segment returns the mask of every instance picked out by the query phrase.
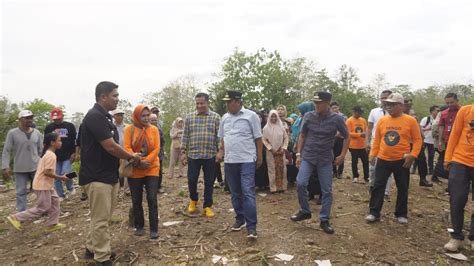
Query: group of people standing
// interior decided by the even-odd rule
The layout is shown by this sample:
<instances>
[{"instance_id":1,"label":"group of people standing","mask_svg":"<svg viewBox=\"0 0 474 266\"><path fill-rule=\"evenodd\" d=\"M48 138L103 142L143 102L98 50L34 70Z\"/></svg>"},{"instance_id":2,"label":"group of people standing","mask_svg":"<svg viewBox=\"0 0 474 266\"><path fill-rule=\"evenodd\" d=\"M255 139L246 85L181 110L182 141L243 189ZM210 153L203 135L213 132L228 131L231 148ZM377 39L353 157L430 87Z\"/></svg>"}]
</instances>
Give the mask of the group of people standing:
<instances>
[{"instance_id":1,"label":"group of people standing","mask_svg":"<svg viewBox=\"0 0 474 266\"><path fill-rule=\"evenodd\" d=\"M308 201L315 193L320 195L321 206L319 218L322 230L330 235L335 232L329 221L333 197L332 191L333 177L341 178L343 164L347 151L352 155L352 182L359 182L358 160L362 162L364 182L369 183L370 196L369 209L366 221L372 223L380 220L383 203L388 196L392 174L397 187L396 218L400 224L408 223L408 191L411 166L416 161L420 174L420 186L433 186L426 179L426 174L432 173L434 182L439 177L448 177L453 228L452 239L444 248L453 252L462 245L463 235L464 210L474 172L474 105L459 107L456 94L448 94L445 98L447 109L439 114L437 105L430 108L431 116L418 123L411 108L411 101L398 94L387 90L381 93L381 106L372 110L367 121L362 117L363 109L355 105L349 118L339 112L339 106L328 92L316 92L311 100L298 105L301 116L293 114L287 117L286 107L280 104L266 116L245 108L242 92L229 90L224 97L228 112L222 116L209 109L209 95L199 92L195 97L196 111L174 121L169 133L171 138L170 162L168 177L175 178L175 164L180 166L176 177L187 176L190 201L186 210L193 215L199 208L198 180L202 168L204 179L204 193L201 214L211 219L216 215L212 207L214 182L223 160L226 185L230 191L235 220L230 230L239 231L246 228L248 239L257 239L257 209L255 187L264 164L271 193L288 191L288 182L296 182L299 210L289 218L295 222L312 218L312 212ZM33 115L28 109L19 113L20 126L7 134L2 159L3 175L10 177L10 153L15 152L14 169L16 184L18 213L8 216L8 220L17 229L21 228L21 222L48 213L47 225L54 230L64 228L58 221L60 199L65 197L63 181L69 193L74 193L73 181L65 175L71 172L71 164L80 152L79 182L88 198L91 215L90 231L87 237L85 257L96 261L96 265L110 265L114 255L110 246L109 222L115 207L120 180L130 189L135 236L145 235L142 199L145 191L149 210L150 239L158 238L158 194L162 188L162 169L164 154L164 134L158 118L159 109L140 104L135 107L130 126L123 123L124 112L117 110L118 98L118 85L105 81L98 84L95 91L96 102L86 115L77 135L73 125L64 121L62 111L56 108L51 111L51 118L54 122L46 127L44 141L42 134L33 127ZM27 182L32 180L39 201L35 208L26 209ZM119 176L119 166L126 163L133 165L133 172L126 178ZM437 172L434 166L434 149L440 153L438 163L443 166ZM474 241L474 224L471 220L470 240ZM315 191L311 186L315 179L318 187ZM424 149L428 149L428 161L424 155Z\"/></svg>"}]
</instances>

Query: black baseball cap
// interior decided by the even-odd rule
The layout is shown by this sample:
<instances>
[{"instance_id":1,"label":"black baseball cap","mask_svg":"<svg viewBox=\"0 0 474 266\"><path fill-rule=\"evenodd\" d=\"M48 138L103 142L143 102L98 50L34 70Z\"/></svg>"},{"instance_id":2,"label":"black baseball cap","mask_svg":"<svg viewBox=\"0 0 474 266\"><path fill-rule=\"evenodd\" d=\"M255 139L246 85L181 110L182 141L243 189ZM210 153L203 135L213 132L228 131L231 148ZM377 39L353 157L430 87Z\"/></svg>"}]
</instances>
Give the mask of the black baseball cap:
<instances>
[{"instance_id":1,"label":"black baseball cap","mask_svg":"<svg viewBox=\"0 0 474 266\"><path fill-rule=\"evenodd\" d=\"M323 101L330 102L332 98L332 94L328 92L315 92L314 94L313 101L316 102L321 102Z\"/></svg>"},{"instance_id":2,"label":"black baseball cap","mask_svg":"<svg viewBox=\"0 0 474 266\"><path fill-rule=\"evenodd\" d=\"M230 90L226 92L226 94L222 100L225 101L229 101L234 99L241 100L242 98L242 93L238 91L234 91Z\"/></svg>"}]
</instances>

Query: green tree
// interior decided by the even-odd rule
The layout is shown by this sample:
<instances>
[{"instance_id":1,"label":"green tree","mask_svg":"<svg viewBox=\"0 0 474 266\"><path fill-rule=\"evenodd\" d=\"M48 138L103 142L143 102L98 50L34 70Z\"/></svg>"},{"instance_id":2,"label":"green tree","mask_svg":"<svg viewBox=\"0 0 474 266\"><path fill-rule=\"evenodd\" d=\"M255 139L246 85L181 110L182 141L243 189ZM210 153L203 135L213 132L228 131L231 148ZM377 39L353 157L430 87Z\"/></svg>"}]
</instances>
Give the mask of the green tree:
<instances>
[{"instance_id":1,"label":"green tree","mask_svg":"<svg viewBox=\"0 0 474 266\"><path fill-rule=\"evenodd\" d=\"M440 96L444 99L445 95L450 92L455 93L457 94L459 99L460 103L464 105L467 104L472 104L474 101L474 90L472 85L470 84L462 84L452 83L454 84L449 84L443 87L441 91L441 95Z\"/></svg>"},{"instance_id":2,"label":"green tree","mask_svg":"<svg viewBox=\"0 0 474 266\"><path fill-rule=\"evenodd\" d=\"M344 64L339 69L336 76L336 81L339 90L346 90L352 92L356 92L359 84L360 80L355 69L355 68L348 66Z\"/></svg>"},{"instance_id":3,"label":"green tree","mask_svg":"<svg viewBox=\"0 0 474 266\"><path fill-rule=\"evenodd\" d=\"M120 99L118 104L117 109L119 109L123 111L124 113L124 123L129 124L131 123L131 120L133 111L133 107L129 100L125 99Z\"/></svg>"},{"instance_id":4,"label":"green tree","mask_svg":"<svg viewBox=\"0 0 474 266\"><path fill-rule=\"evenodd\" d=\"M75 112L71 117L71 122L76 128L77 131L82 123L83 117L84 119L85 114L81 112Z\"/></svg>"},{"instance_id":5,"label":"green tree","mask_svg":"<svg viewBox=\"0 0 474 266\"><path fill-rule=\"evenodd\" d=\"M273 52L268 52L264 49L259 50L253 54L247 54L236 49L232 55L226 59L220 73L216 76L221 80L212 84L209 89L214 109L221 114L225 113L225 107L222 100L226 90L237 90L242 92L245 106L253 108L258 110L263 108L270 109L281 103L286 103L286 105L293 106L301 99L301 87L294 72L295 68L291 69L291 65L289 61L283 59L277 51Z\"/></svg>"},{"instance_id":6,"label":"green tree","mask_svg":"<svg viewBox=\"0 0 474 266\"><path fill-rule=\"evenodd\" d=\"M185 76L171 82L157 92L148 93L144 95L144 102L151 106L157 106L160 110L160 119L163 123L163 131L165 136L166 146L165 150L168 152L170 143L169 131L172 123L178 116L182 117L191 112L195 111L195 102L194 97L199 92L197 86L195 79L191 76Z\"/></svg>"},{"instance_id":7,"label":"green tree","mask_svg":"<svg viewBox=\"0 0 474 266\"><path fill-rule=\"evenodd\" d=\"M0 96L0 152L3 148L4 141L9 130L18 126L18 118L19 108L17 104L12 104L6 96Z\"/></svg>"},{"instance_id":8,"label":"green tree","mask_svg":"<svg viewBox=\"0 0 474 266\"><path fill-rule=\"evenodd\" d=\"M374 99L379 99L379 97L382 91L387 90L390 88L390 84L387 80L386 74L384 73L380 73L382 74L376 74L368 86L367 86L370 93Z\"/></svg>"},{"instance_id":9,"label":"green tree","mask_svg":"<svg viewBox=\"0 0 474 266\"><path fill-rule=\"evenodd\" d=\"M395 85L395 86L391 88L392 92L397 93L399 93L403 95L404 99L413 99L414 94L413 91L413 90L410 85L406 84L398 84L400 85Z\"/></svg>"},{"instance_id":10,"label":"green tree","mask_svg":"<svg viewBox=\"0 0 474 266\"><path fill-rule=\"evenodd\" d=\"M311 99L316 91L317 91L321 88L320 71L325 71L325 69L318 71L316 63L303 57L292 59L289 62L289 67L290 75L292 76L293 90L297 98L298 103ZM295 106L287 106L289 110L297 108Z\"/></svg>"}]
</instances>

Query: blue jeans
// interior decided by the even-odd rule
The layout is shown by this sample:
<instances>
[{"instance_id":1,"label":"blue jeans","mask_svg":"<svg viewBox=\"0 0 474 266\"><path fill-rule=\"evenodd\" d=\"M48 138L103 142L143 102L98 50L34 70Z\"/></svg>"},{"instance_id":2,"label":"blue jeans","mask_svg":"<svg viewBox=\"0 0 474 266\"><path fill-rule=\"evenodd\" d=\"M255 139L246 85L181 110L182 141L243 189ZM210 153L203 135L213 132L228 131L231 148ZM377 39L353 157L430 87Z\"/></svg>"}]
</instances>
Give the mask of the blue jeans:
<instances>
[{"instance_id":1,"label":"blue jeans","mask_svg":"<svg viewBox=\"0 0 474 266\"><path fill-rule=\"evenodd\" d=\"M310 177L315 167L317 171L321 188L322 196L322 206L320 212L320 221L328 221L330 216L330 212L332 203L332 175L333 167L332 162L326 163L317 162L315 166L306 160L302 160L300 169L296 178L297 186L298 198L302 213L311 213L311 211L308 200L308 192L307 188Z\"/></svg>"},{"instance_id":2,"label":"blue jeans","mask_svg":"<svg viewBox=\"0 0 474 266\"><path fill-rule=\"evenodd\" d=\"M257 221L256 196L255 193L255 175L256 165L254 161L250 163L224 163L225 179L227 180L231 194L232 205L236 214L236 220L241 222L245 221L247 225L246 226L248 230L252 229L256 229Z\"/></svg>"},{"instance_id":3,"label":"blue jeans","mask_svg":"<svg viewBox=\"0 0 474 266\"><path fill-rule=\"evenodd\" d=\"M66 160L64 161L57 161L56 166L56 175L60 175L61 176L72 172L72 164L70 160ZM55 184L55 189L59 197L64 198L65 196L63 186L63 181L57 179L56 178L54 182ZM73 181L74 180L70 179L65 182L68 191L72 191L73 189Z\"/></svg>"},{"instance_id":4,"label":"blue jeans","mask_svg":"<svg viewBox=\"0 0 474 266\"><path fill-rule=\"evenodd\" d=\"M14 174L15 178L16 196L16 208L18 212L25 211L27 208L27 186L29 182L33 180L36 172L26 172L22 173L16 172Z\"/></svg>"},{"instance_id":5,"label":"blue jeans","mask_svg":"<svg viewBox=\"0 0 474 266\"><path fill-rule=\"evenodd\" d=\"M191 200L198 201L198 195L197 188L198 180L201 168L202 167L204 175L204 202L203 207L205 208L213 206L213 186L215 179L215 167L216 169L215 157L208 159L192 159L188 157L188 187L190 195Z\"/></svg>"}]
</instances>

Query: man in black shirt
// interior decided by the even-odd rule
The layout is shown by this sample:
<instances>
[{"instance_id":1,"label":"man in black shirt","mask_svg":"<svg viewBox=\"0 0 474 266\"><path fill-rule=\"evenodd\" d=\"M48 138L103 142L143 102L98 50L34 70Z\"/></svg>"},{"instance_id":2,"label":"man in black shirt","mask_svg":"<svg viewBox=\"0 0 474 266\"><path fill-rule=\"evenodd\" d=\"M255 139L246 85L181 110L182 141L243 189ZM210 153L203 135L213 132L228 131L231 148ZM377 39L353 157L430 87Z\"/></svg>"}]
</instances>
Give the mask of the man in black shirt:
<instances>
[{"instance_id":1,"label":"man in black shirt","mask_svg":"<svg viewBox=\"0 0 474 266\"><path fill-rule=\"evenodd\" d=\"M108 112L116 109L119 100L118 85L111 82L103 81L98 84L95 91L96 103L88 112L85 117L81 126L80 140L81 150L81 166L79 176L79 184L84 187L88 195L91 214L91 218L90 231L86 243L86 250L85 257L88 259L94 258L96 265L112 265L111 257L112 255L110 244L110 234L108 231L109 222L116 204L116 198L119 186L118 183L119 177L118 173L119 163L119 159L133 160L136 166L140 160L138 155L128 153L119 144L119 138L117 130L112 121L112 117Z\"/></svg>"},{"instance_id":2,"label":"man in black shirt","mask_svg":"<svg viewBox=\"0 0 474 266\"><path fill-rule=\"evenodd\" d=\"M75 150L76 135L76 131L75 126L71 123L63 120L64 115L60 108L54 107L51 112L51 120L53 120L53 123L48 124L45 129L45 135L52 132L56 133L61 137L62 145L60 149L56 151L57 160L56 167L56 175L61 176L72 172L72 163L74 160L76 155ZM59 179L55 179L55 189L57 193L61 200L65 198L65 195L63 187L63 182ZM67 190L73 195L75 192L73 185L73 181L74 180L70 179L64 183L66 183Z\"/></svg>"}]
</instances>

